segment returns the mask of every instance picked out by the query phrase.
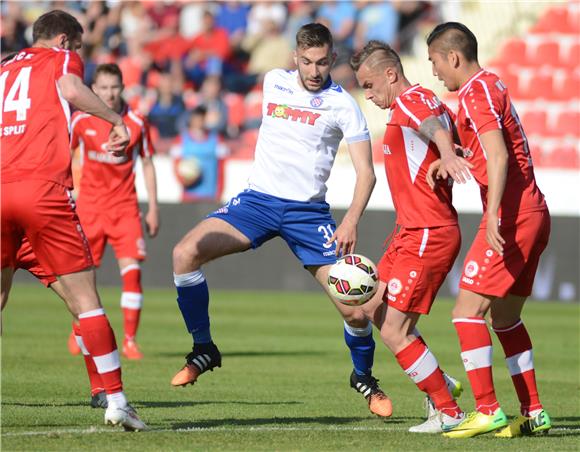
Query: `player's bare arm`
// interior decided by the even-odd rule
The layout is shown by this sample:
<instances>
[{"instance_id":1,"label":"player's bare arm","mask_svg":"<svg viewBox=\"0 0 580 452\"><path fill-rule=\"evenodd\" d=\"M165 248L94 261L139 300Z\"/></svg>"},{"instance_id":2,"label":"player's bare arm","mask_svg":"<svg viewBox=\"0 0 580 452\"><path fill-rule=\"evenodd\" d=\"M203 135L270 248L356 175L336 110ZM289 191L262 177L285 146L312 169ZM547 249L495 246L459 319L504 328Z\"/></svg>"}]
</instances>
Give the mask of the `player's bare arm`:
<instances>
[{"instance_id":1,"label":"player's bare arm","mask_svg":"<svg viewBox=\"0 0 580 452\"><path fill-rule=\"evenodd\" d=\"M142 157L142 165L145 184L148 196L148 210L145 218L145 222L149 236L154 238L157 234L159 229L159 219L157 195L155 168L151 157Z\"/></svg>"},{"instance_id":2,"label":"player's bare arm","mask_svg":"<svg viewBox=\"0 0 580 452\"><path fill-rule=\"evenodd\" d=\"M329 241L330 243L336 240L337 244L336 253L340 255L348 254L354 252L357 240L357 229L358 223L372 193L376 180L372 159L370 141L366 140L364 141L350 143L348 148L355 171L356 175L356 180L352 202L341 223Z\"/></svg>"},{"instance_id":3,"label":"player's bare arm","mask_svg":"<svg viewBox=\"0 0 580 452\"><path fill-rule=\"evenodd\" d=\"M499 219L498 212L505 188L508 163L508 154L503 135L501 130L492 130L484 133L480 136L481 144L487 155L487 167L486 165L488 180L487 205L487 218L486 235L487 241L494 251L503 256L503 246L505 242L499 231Z\"/></svg>"},{"instance_id":4,"label":"player's bare arm","mask_svg":"<svg viewBox=\"0 0 580 452\"><path fill-rule=\"evenodd\" d=\"M58 85L61 93L66 100L80 110L100 118L112 124L113 126L110 134L108 146L109 151L113 153L120 153L124 151L129 142L129 135L122 118L119 114L106 106L103 101L88 88L79 77L73 74L65 74L58 79Z\"/></svg>"},{"instance_id":5,"label":"player's bare arm","mask_svg":"<svg viewBox=\"0 0 580 452\"><path fill-rule=\"evenodd\" d=\"M458 183L464 183L471 178L469 171L473 166L472 164L456 154L455 147L452 140L451 134L446 130L438 119L434 116L431 116L422 121L419 127L419 131L422 135L435 143L441 155L440 162L438 166L438 176L444 179L450 176Z\"/></svg>"}]
</instances>

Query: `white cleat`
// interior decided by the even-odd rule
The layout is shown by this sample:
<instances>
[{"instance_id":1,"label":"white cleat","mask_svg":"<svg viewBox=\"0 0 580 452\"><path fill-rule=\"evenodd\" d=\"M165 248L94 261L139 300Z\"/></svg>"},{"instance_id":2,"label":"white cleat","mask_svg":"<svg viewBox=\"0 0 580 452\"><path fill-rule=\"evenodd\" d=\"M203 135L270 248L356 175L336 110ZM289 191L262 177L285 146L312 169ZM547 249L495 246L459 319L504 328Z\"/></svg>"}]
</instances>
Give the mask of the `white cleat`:
<instances>
[{"instance_id":1,"label":"white cleat","mask_svg":"<svg viewBox=\"0 0 580 452\"><path fill-rule=\"evenodd\" d=\"M126 431L139 431L148 430L148 426L143 422L142 422L133 408L129 405L123 408L115 407L109 405L105 412L104 418L107 425L122 425Z\"/></svg>"},{"instance_id":2,"label":"white cleat","mask_svg":"<svg viewBox=\"0 0 580 452\"><path fill-rule=\"evenodd\" d=\"M449 416L434 409L432 415L423 423L409 428L409 432L416 433L428 433L433 434L442 433L451 429L464 420L465 414L463 413L457 418Z\"/></svg>"}]
</instances>

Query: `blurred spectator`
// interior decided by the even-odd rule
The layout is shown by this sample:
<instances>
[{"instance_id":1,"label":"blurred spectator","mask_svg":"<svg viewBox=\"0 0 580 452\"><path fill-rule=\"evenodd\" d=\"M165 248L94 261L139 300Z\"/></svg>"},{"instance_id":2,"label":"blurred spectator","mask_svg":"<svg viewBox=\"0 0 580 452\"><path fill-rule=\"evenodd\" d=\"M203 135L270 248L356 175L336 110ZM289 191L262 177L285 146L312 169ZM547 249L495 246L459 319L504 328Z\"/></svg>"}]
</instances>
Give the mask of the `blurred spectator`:
<instances>
[{"instance_id":1,"label":"blurred spectator","mask_svg":"<svg viewBox=\"0 0 580 452\"><path fill-rule=\"evenodd\" d=\"M191 38L201 32L202 28L202 22L204 11L207 9L207 5L202 2L189 2L184 4L181 10L179 20L179 34L185 38Z\"/></svg>"},{"instance_id":2,"label":"blurred spectator","mask_svg":"<svg viewBox=\"0 0 580 452\"><path fill-rule=\"evenodd\" d=\"M328 27L332 32L334 42L336 46L344 46L352 50L353 42L353 34L356 22L356 18L357 10L352 1L328 1L322 2L316 16L316 20Z\"/></svg>"},{"instance_id":3,"label":"blurred spectator","mask_svg":"<svg viewBox=\"0 0 580 452\"><path fill-rule=\"evenodd\" d=\"M204 106L197 106L188 117L187 128L180 136L179 142L172 148L171 153L175 163L176 175L184 186L183 201L208 200L216 200L219 196L219 159L224 148L220 145L217 133L208 131L205 125L207 111ZM184 171L180 169L181 161L187 161ZM199 177L195 176L196 171L200 172Z\"/></svg>"},{"instance_id":4,"label":"blurred spectator","mask_svg":"<svg viewBox=\"0 0 580 452\"><path fill-rule=\"evenodd\" d=\"M246 32L249 10L250 12L250 6L239 1L229 1L220 3L216 12L216 25L226 30L227 30L231 47L235 48L239 46Z\"/></svg>"},{"instance_id":5,"label":"blurred spectator","mask_svg":"<svg viewBox=\"0 0 580 452\"><path fill-rule=\"evenodd\" d=\"M159 75L157 90L157 99L150 111L148 117L151 125L155 127L159 134L159 138L156 142L156 146L159 153L167 152L173 141L178 135L178 122L185 110L183 99L179 91L175 90L174 78L169 73L163 73Z\"/></svg>"},{"instance_id":6,"label":"blurred spectator","mask_svg":"<svg viewBox=\"0 0 580 452\"><path fill-rule=\"evenodd\" d=\"M399 49L401 53L411 54L413 50L413 42L418 32L418 27L421 22L428 19L431 14L437 15L437 11L433 8L433 2L424 1L392 0L393 7L397 9L399 16L398 37L399 45ZM439 23L439 18L435 17L434 20ZM443 6L446 3L442 3L437 6Z\"/></svg>"},{"instance_id":7,"label":"blurred spectator","mask_svg":"<svg viewBox=\"0 0 580 452\"><path fill-rule=\"evenodd\" d=\"M270 20L276 23L279 29L284 29L287 17L287 10L284 2L267 1L265 2L252 3L251 9L248 16L247 35L260 35L262 25L265 20Z\"/></svg>"},{"instance_id":8,"label":"blurred spectator","mask_svg":"<svg viewBox=\"0 0 580 452\"><path fill-rule=\"evenodd\" d=\"M285 31L284 33L292 48L294 48L296 34L303 25L313 22L315 16L316 8L314 2L303 0L297 0L288 4L288 17Z\"/></svg>"},{"instance_id":9,"label":"blurred spectator","mask_svg":"<svg viewBox=\"0 0 580 452\"><path fill-rule=\"evenodd\" d=\"M205 125L209 132L215 132L222 136L237 136L238 130L228 130L228 108L224 100L224 94L222 90L222 85L221 78L216 75L206 77L199 91L186 100L186 105L202 106L206 108Z\"/></svg>"},{"instance_id":10,"label":"blurred spectator","mask_svg":"<svg viewBox=\"0 0 580 452\"><path fill-rule=\"evenodd\" d=\"M361 50L367 42L371 40L379 40L387 43L396 48L398 48L397 38L399 21L399 15L397 11L390 2L382 2L358 1L359 13L357 24L355 29L354 50Z\"/></svg>"},{"instance_id":11,"label":"blurred spectator","mask_svg":"<svg viewBox=\"0 0 580 452\"><path fill-rule=\"evenodd\" d=\"M227 31L216 26L214 14L209 10L205 10L203 14L202 31L192 39L190 49L183 61L183 69L186 79L194 83L196 87L200 87L206 75L221 75L223 63L230 55L231 51Z\"/></svg>"},{"instance_id":12,"label":"blurred spectator","mask_svg":"<svg viewBox=\"0 0 580 452\"><path fill-rule=\"evenodd\" d=\"M247 68L247 73L261 75L275 68L288 68L292 67L292 48L290 44L282 33L282 30L277 22L269 18L262 19L261 33L246 36L242 43L242 48L250 54L250 57Z\"/></svg>"},{"instance_id":13,"label":"blurred spectator","mask_svg":"<svg viewBox=\"0 0 580 452\"><path fill-rule=\"evenodd\" d=\"M8 55L27 47L29 44L25 37L26 25L19 17L7 16L2 16L1 20L0 41L0 47L3 58Z\"/></svg>"}]
</instances>

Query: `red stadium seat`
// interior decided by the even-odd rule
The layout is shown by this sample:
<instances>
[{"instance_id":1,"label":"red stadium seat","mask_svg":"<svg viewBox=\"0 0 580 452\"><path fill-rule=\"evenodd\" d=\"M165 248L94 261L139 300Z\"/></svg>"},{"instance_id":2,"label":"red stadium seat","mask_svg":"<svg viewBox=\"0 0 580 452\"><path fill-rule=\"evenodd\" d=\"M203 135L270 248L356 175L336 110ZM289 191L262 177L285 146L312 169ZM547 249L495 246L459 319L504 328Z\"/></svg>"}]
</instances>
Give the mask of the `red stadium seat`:
<instances>
[{"instance_id":1,"label":"red stadium seat","mask_svg":"<svg viewBox=\"0 0 580 452\"><path fill-rule=\"evenodd\" d=\"M543 33L559 32L564 33L568 33L568 10L564 7L550 8L544 15L540 17L537 23L532 27L531 31L538 34Z\"/></svg>"},{"instance_id":2,"label":"red stadium seat","mask_svg":"<svg viewBox=\"0 0 580 452\"><path fill-rule=\"evenodd\" d=\"M532 142L530 145L530 152L534 166L537 167L541 167L545 166L545 162L544 153L543 149L538 145Z\"/></svg>"},{"instance_id":3,"label":"red stadium seat","mask_svg":"<svg viewBox=\"0 0 580 452\"><path fill-rule=\"evenodd\" d=\"M580 165L580 161L578 153L578 149L573 146L569 145L570 146L563 146L555 148L550 154L550 158L548 162L547 161L547 166L556 168L569 169L577 169Z\"/></svg>"},{"instance_id":4,"label":"red stadium seat","mask_svg":"<svg viewBox=\"0 0 580 452\"><path fill-rule=\"evenodd\" d=\"M506 71L500 78L507 87L511 98L520 98L519 82L519 78L517 74L510 72Z\"/></svg>"},{"instance_id":5,"label":"red stadium seat","mask_svg":"<svg viewBox=\"0 0 580 452\"><path fill-rule=\"evenodd\" d=\"M560 47L558 42L554 41L546 41L538 44L535 54L532 59L531 63L540 66L546 65L555 66L561 66L560 51Z\"/></svg>"},{"instance_id":6,"label":"red stadium seat","mask_svg":"<svg viewBox=\"0 0 580 452\"><path fill-rule=\"evenodd\" d=\"M236 127L241 127L245 119L245 115L244 98L242 95L234 93L226 93L224 97L224 101L228 108L228 122L232 125Z\"/></svg>"},{"instance_id":7,"label":"red stadium seat","mask_svg":"<svg viewBox=\"0 0 580 452\"><path fill-rule=\"evenodd\" d=\"M580 42L573 42L571 46L567 55L563 57L563 63L568 67L573 70L579 66L580 66Z\"/></svg>"},{"instance_id":8,"label":"red stadium seat","mask_svg":"<svg viewBox=\"0 0 580 452\"><path fill-rule=\"evenodd\" d=\"M555 98L564 101L568 101L580 98L580 76L578 73L570 72L565 78L561 84L557 84L554 88L555 92Z\"/></svg>"},{"instance_id":9,"label":"red stadium seat","mask_svg":"<svg viewBox=\"0 0 580 452\"><path fill-rule=\"evenodd\" d=\"M555 128L556 134L564 136L570 135L578 137L580 136L580 111L563 111L559 114Z\"/></svg>"},{"instance_id":10,"label":"red stadium seat","mask_svg":"<svg viewBox=\"0 0 580 452\"><path fill-rule=\"evenodd\" d=\"M513 64L518 64L523 65L528 61L527 50L527 46L525 41L517 38L513 38L506 41L502 48L500 53L499 62L504 65Z\"/></svg>"},{"instance_id":11,"label":"red stadium seat","mask_svg":"<svg viewBox=\"0 0 580 452\"><path fill-rule=\"evenodd\" d=\"M525 99L538 99L536 98L550 99L554 98L553 78L551 74L544 74L542 75L535 75L531 77L527 86L520 90L520 98Z\"/></svg>"},{"instance_id":12,"label":"red stadium seat","mask_svg":"<svg viewBox=\"0 0 580 452\"><path fill-rule=\"evenodd\" d=\"M547 113L544 111L528 111L522 115L522 124L527 135L546 135L547 129L546 125L547 121Z\"/></svg>"}]
</instances>

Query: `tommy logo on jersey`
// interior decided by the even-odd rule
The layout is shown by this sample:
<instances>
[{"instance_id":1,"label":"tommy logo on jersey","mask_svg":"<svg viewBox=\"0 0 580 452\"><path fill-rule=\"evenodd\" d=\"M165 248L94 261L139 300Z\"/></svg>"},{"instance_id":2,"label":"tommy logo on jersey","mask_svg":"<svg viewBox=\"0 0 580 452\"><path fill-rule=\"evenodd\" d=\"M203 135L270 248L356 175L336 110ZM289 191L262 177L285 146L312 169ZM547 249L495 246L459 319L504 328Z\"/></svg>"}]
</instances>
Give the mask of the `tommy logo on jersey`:
<instances>
[{"instance_id":1,"label":"tommy logo on jersey","mask_svg":"<svg viewBox=\"0 0 580 452\"><path fill-rule=\"evenodd\" d=\"M305 124L309 125L314 126L316 121L321 115L321 114L289 107L289 106L282 104L269 103L267 107L267 115L274 118L278 118L295 121L299 121Z\"/></svg>"}]
</instances>

